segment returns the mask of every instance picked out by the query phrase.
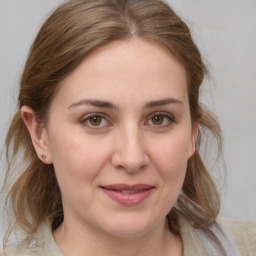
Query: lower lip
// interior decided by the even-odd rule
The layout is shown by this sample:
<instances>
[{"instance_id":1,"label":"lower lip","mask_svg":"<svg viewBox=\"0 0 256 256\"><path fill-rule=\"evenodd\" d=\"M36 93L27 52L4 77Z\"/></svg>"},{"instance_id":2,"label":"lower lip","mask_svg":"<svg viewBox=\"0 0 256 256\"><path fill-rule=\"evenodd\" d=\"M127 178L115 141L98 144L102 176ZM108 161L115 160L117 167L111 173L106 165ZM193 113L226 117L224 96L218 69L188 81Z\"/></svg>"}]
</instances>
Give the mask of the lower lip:
<instances>
[{"instance_id":1,"label":"lower lip","mask_svg":"<svg viewBox=\"0 0 256 256\"><path fill-rule=\"evenodd\" d=\"M145 200L147 198L148 198L151 193L153 189L154 188L150 189L144 190L140 192L131 194L127 194L123 193L113 190L109 190L102 188L103 190L110 198L119 203L126 206L133 206L139 204Z\"/></svg>"}]
</instances>

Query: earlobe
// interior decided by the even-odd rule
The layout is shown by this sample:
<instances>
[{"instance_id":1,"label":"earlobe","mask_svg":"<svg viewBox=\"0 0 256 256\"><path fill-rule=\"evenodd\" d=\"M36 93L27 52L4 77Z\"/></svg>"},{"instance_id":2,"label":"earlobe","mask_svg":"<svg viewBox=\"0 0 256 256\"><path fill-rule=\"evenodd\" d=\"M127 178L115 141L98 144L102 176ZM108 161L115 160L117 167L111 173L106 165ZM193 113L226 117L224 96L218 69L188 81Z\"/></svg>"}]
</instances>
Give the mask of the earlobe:
<instances>
[{"instance_id":1,"label":"earlobe","mask_svg":"<svg viewBox=\"0 0 256 256\"><path fill-rule=\"evenodd\" d=\"M33 109L27 106L22 106L21 110L21 114L24 122L30 134L33 145L36 151L39 158L43 163L47 164L51 164L53 162L52 161L49 149L48 139L47 132L43 124L43 123L38 122L36 118L36 115Z\"/></svg>"}]
</instances>

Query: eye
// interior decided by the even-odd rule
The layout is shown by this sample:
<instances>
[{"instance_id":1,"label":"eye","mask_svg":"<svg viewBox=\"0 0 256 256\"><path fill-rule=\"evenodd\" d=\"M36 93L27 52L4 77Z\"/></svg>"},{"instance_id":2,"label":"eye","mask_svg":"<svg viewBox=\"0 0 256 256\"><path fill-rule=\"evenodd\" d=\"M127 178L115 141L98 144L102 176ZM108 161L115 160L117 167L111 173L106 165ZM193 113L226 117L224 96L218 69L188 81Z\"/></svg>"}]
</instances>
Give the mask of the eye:
<instances>
[{"instance_id":1,"label":"eye","mask_svg":"<svg viewBox=\"0 0 256 256\"><path fill-rule=\"evenodd\" d=\"M147 122L148 125L158 126L161 127L165 127L170 125L175 121L173 117L171 115L163 113L157 113L150 117L150 118Z\"/></svg>"},{"instance_id":2,"label":"eye","mask_svg":"<svg viewBox=\"0 0 256 256\"><path fill-rule=\"evenodd\" d=\"M87 115L82 118L81 123L82 123L88 127L91 128L99 128L110 125L109 124L109 123L105 117L103 115L99 114L89 114L91 115Z\"/></svg>"}]
</instances>

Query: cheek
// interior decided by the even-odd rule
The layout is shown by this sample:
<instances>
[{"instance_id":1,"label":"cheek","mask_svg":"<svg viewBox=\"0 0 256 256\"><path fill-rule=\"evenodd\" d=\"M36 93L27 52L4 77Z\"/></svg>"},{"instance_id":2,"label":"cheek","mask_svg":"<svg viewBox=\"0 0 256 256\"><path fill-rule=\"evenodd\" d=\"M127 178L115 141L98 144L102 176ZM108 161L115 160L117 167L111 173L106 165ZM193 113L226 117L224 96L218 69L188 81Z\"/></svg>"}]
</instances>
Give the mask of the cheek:
<instances>
[{"instance_id":1,"label":"cheek","mask_svg":"<svg viewBox=\"0 0 256 256\"><path fill-rule=\"evenodd\" d=\"M188 155L188 141L182 137L173 136L172 140L169 138L156 145L152 151L152 156L154 165L158 175L161 177L159 181L159 192L160 197L155 204L156 208L160 209L164 217L167 215L175 204L180 194L183 185L187 167Z\"/></svg>"},{"instance_id":2,"label":"cheek","mask_svg":"<svg viewBox=\"0 0 256 256\"><path fill-rule=\"evenodd\" d=\"M99 174L106 162L108 153L106 145L102 145L103 143L99 141L93 141L85 136L80 134L74 135L74 133L65 132L65 134L57 133L52 135L51 140L50 149L56 174L59 182L67 185L70 184L74 184L78 185L84 182L92 182L95 177Z\"/></svg>"},{"instance_id":3,"label":"cheek","mask_svg":"<svg viewBox=\"0 0 256 256\"><path fill-rule=\"evenodd\" d=\"M184 136L173 136L173 138L168 139L164 140L161 144L159 142L152 150L152 155L154 159L154 163L159 173L162 178L163 182L169 186L168 190L169 189L173 191L180 190L183 184L184 179L186 172L187 165L191 144L189 141L188 137Z\"/></svg>"},{"instance_id":4,"label":"cheek","mask_svg":"<svg viewBox=\"0 0 256 256\"><path fill-rule=\"evenodd\" d=\"M152 156L153 154L155 159L159 159L158 163L162 165L164 167L168 168L168 165L172 170L172 167L186 166L186 164L189 158L192 145L188 136L172 136L172 138L167 138L160 143L159 143L152 149L153 151Z\"/></svg>"},{"instance_id":5,"label":"cheek","mask_svg":"<svg viewBox=\"0 0 256 256\"><path fill-rule=\"evenodd\" d=\"M60 134L56 134L51 140L52 144L51 151L55 171L62 195L63 204L75 209L81 206L90 204L93 205L92 196L97 178L100 174L107 160L108 149L104 143L92 141L88 138L81 138L81 135L76 135L68 136L66 132L65 141Z\"/></svg>"}]
</instances>

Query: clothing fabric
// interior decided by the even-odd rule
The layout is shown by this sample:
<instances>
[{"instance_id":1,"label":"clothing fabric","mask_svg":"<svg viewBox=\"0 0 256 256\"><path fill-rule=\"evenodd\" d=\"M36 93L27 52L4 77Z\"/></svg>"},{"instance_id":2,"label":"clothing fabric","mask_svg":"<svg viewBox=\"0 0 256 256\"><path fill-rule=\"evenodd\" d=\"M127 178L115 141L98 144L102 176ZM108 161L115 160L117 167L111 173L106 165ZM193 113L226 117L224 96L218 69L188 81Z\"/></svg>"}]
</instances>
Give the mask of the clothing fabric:
<instances>
[{"instance_id":1,"label":"clothing fabric","mask_svg":"<svg viewBox=\"0 0 256 256\"><path fill-rule=\"evenodd\" d=\"M217 225L219 226L212 226L210 229L218 238L222 245L224 250L225 250L226 256L240 256L238 249L234 243L232 239L221 223L217 219ZM208 255L215 256L219 256L223 254L223 253L220 248L221 247L216 246L212 241L202 230L198 229L196 230L205 249L208 254Z\"/></svg>"},{"instance_id":2,"label":"clothing fabric","mask_svg":"<svg viewBox=\"0 0 256 256\"><path fill-rule=\"evenodd\" d=\"M245 256L256 256L256 221L235 221L224 218L219 218L220 225L221 229L214 232L222 243L224 248L228 248L228 256L234 256L238 255ZM64 256L53 237L50 223L46 223L38 229L37 234L31 238L29 242L18 246L8 246L3 255L6 256ZM195 230L189 221L181 214L179 214L179 221L181 236L183 243L183 256L215 256L220 255L218 250L211 242L201 231Z\"/></svg>"}]
</instances>

